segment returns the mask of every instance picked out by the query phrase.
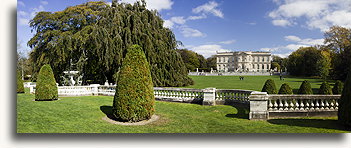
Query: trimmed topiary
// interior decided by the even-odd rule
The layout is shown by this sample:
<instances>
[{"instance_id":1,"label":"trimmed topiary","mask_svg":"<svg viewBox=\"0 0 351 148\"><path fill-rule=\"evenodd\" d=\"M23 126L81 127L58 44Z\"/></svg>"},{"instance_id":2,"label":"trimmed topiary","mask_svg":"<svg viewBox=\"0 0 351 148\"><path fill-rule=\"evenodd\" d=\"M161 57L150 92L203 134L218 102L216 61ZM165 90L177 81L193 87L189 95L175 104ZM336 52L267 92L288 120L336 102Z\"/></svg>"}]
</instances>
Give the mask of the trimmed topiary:
<instances>
[{"instance_id":1,"label":"trimmed topiary","mask_svg":"<svg viewBox=\"0 0 351 148\"><path fill-rule=\"evenodd\" d=\"M24 93L24 86L23 81L21 77L21 74L18 70L17 72L17 93Z\"/></svg>"},{"instance_id":2,"label":"trimmed topiary","mask_svg":"<svg viewBox=\"0 0 351 148\"><path fill-rule=\"evenodd\" d=\"M144 53L139 45L132 45L127 51L126 56L123 61L121 69L118 77L115 96L114 95L113 110L113 114L116 119L120 121L127 122L136 122L148 119L153 115L155 111L154 107L155 101L153 89L153 84L148 62Z\"/></svg>"},{"instance_id":3,"label":"trimmed topiary","mask_svg":"<svg viewBox=\"0 0 351 148\"><path fill-rule=\"evenodd\" d=\"M290 86L286 83L282 84L282 85L279 90L278 94L293 94L293 92Z\"/></svg>"},{"instance_id":4,"label":"trimmed topiary","mask_svg":"<svg viewBox=\"0 0 351 148\"><path fill-rule=\"evenodd\" d=\"M349 127L351 127L351 73L350 71L346 80L345 83L340 100L339 101L338 118L338 120L340 123Z\"/></svg>"},{"instance_id":5,"label":"trimmed topiary","mask_svg":"<svg viewBox=\"0 0 351 148\"><path fill-rule=\"evenodd\" d=\"M333 93L331 88L328 82L324 81L320 87L319 92L319 94L330 95L334 94Z\"/></svg>"},{"instance_id":6,"label":"trimmed topiary","mask_svg":"<svg viewBox=\"0 0 351 148\"><path fill-rule=\"evenodd\" d=\"M58 98L58 90L54 76L53 71L50 65L47 64L42 66L39 72L36 85L35 98L36 101L48 101L57 100Z\"/></svg>"},{"instance_id":7,"label":"trimmed topiary","mask_svg":"<svg viewBox=\"0 0 351 148\"><path fill-rule=\"evenodd\" d=\"M336 84L335 82L334 86L332 90L333 94L341 94L343 90L343 83L342 82L338 80L337 82L336 80Z\"/></svg>"},{"instance_id":8,"label":"trimmed topiary","mask_svg":"<svg viewBox=\"0 0 351 148\"><path fill-rule=\"evenodd\" d=\"M262 89L262 92L267 92L269 94L277 94L277 91L276 86L274 80L270 79L268 79L265 83Z\"/></svg>"},{"instance_id":9,"label":"trimmed topiary","mask_svg":"<svg viewBox=\"0 0 351 148\"><path fill-rule=\"evenodd\" d=\"M313 94L313 93L310 83L306 80L304 81L303 81L298 91L298 94Z\"/></svg>"}]
</instances>

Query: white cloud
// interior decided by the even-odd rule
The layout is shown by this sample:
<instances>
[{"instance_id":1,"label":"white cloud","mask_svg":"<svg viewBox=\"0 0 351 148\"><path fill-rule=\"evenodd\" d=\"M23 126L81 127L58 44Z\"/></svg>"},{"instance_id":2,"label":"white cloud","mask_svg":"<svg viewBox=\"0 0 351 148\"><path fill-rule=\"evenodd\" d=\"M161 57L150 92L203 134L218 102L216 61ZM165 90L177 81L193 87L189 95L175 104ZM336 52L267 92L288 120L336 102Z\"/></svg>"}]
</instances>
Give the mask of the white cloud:
<instances>
[{"instance_id":1,"label":"white cloud","mask_svg":"<svg viewBox=\"0 0 351 148\"><path fill-rule=\"evenodd\" d=\"M171 29L173 28L174 24L171 20L164 20L164 22L163 27Z\"/></svg>"},{"instance_id":2,"label":"white cloud","mask_svg":"<svg viewBox=\"0 0 351 148\"><path fill-rule=\"evenodd\" d=\"M276 55L278 55L281 57L286 57L292 53L294 51L300 48L301 47L309 47L317 45L322 45L324 41L324 39L314 39L308 38L302 39L299 37L291 35L284 37L286 41L293 42L289 44L288 45L272 47L270 48L262 48L259 50L264 51L269 51Z\"/></svg>"},{"instance_id":3,"label":"white cloud","mask_svg":"<svg viewBox=\"0 0 351 148\"><path fill-rule=\"evenodd\" d=\"M224 13L223 15L222 11L217 8L219 5L218 3L214 1L211 1L207 3L197 7L192 10L193 13L200 14L198 13L203 14L211 14L218 17L223 18L224 18Z\"/></svg>"},{"instance_id":4,"label":"white cloud","mask_svg":"<svg viewBox=\"0 0 351 148\"><path fill-rule=\"evenodd\" d=\"M164 20L163 28L164 27L172 29L175 24L177 24L182 25L186 23L186 19L185 21L184 17L172 17L168 20Z\"/></svg>"},{"instance_id":5,"label":"white cloud","mask_svg":"<svg viewBox=\"0 0 351 148\"><path fill-rule=\"evenodd\" d=\"M190 48L189 49L197 53L202 55L206 58L211 57L209 56L215 55L217 51L220 52L227 52L230 50L224 49L220 46L222 45L212 44L208 44L210 45L206 45L194 46Z\"/></svg>"},{"instance_id":6,"label":"white cloud","mask_svg":"<svg viewBox=\"0 0 351 148\"><path fill-rule=\"evenodd\" d=\"M153 9L151 10L155 9L159 11L166 10L167 10L171 9L174 2L171 0L146 0L146 5L147 9ZM136 2L138 0L122 0L120 1L126 3L130 3L132 4Z\"/></svg>"},{"instance_id":7,"label":"white cloud","mask_svg":"<svg viewBox=\"0 0 351 148\"><path fill-rule=\"evenodd\" d=\"M236 40L229 40L227 41L222 41L218 43L222 44L226 44L227 45L232 44L236 42Z\"/></svg>"},{"instance_id":8,"label":"white cloud","mask_svg":"<svg viewBox=\"0 0 351 148\"><path fill-rule=\"evenodd\" d=\"M200 31L196 29L191 28L186 26L182 26L181 25L180 30L184 37L205 37L206 35Z\"/></svg>"},{"instance_id":9,"label":"white cloud","mask_svg":"<svg viewBox=\"0 0 351 148\"><path fill-rule=\"evenodd\" d=\"M251 22L247 24L251 25L256 25L258 23L254 22Z\"/></svg>"},{"instance_id":10,"label":"white cloud","mask_svg":"<svg viewBox=\"0 0 351 148\"><path fill-rule=\"evenodd\" d=\"M201 15L199 16L190 16L186 19L189 20L196 20L208 18L207 17L206 15Z\"/></svg>"},{"instance_id":11,"label":"white cloud","mask_svg":"<svg viewBox=\"0 0 351 148\"><path fill-rule=\"evenodd\" d=\"M349 0L288 0L273 0L273 2L277 4L278 8L270 12L268 16L272 18L272 24L278 26L291 26L303 22L302 26L306 26L310 29L318 29L323 32L327 30L330 26L337 25L344 27L351 27L351 1Z\"/></svg>"},{"instance_id":12,"label":"white cloud","mask_svg":"<svg viewBox=\"0 0 351 148\"><path fill-rule=\"evenodd\" d=\"M29 25L29 19L20 17L19 19L18 17L18 21L19 25L23 25L24 26Z\"/></svg>"},{"instance_id":13,"label":"white cloud","mask_svg":"<svg viewBox=\"0 0 351 148\"><path fill-rule=\"evenodd\" d=\"M47 5L49 3L46 1L41 1L39 2L43 5Z\"/></svg>"},{"instance_id":14,"label":"white cloud","mask_svg":"<svg viewBox=\"0 0 351 148\"><path fill-rule=\"evenodd\" d=\"M17 1L17 5L24 7L25 7L25 6L24 2L20 1Z\"/></svg>"},{"instance_id":15,"label":"white cloud","mask_svg":"<svg viewBox=\"0 0 351 148\"><path fill-rule=\"evenodd\" d=\"M276 19L278 20L273 20L272 23L273 25L278 26L286 27L287 26L291 26L292 25L290 21L282 19Z\"/></svg>"},{"instance_id":16,"label":"white cloud","mask_svg":"<svg viewBox=\"0 0 351 148\"><path fill-rule=\"evenodd\" d=\"M178 24L185 24L186 23L186 19L185 21L184 17L172 17L170 20L175 23Z\"/></svg>"},{"instance_id":17,"label":"white cloud","mask_svg":"<svg viewBox=\"0 0 351 148\"><path fill-rule=\"evenodd\" d=\"M18 11L17 14L19 16L27 16L29 14L27 12L23 11Z\"/></svg>"},{"instance_id":18,"label":"white cloud","mask_svg":"<svg viewBox=\"0 0 351 148\"><path fill-rule=\"evenodd\" d=\"M285 40L289 41L298 42L302 40L300 38L296 36L290 35L291 36L286 36L285 37L284 36Z\"/></svg>"}]
</instances>

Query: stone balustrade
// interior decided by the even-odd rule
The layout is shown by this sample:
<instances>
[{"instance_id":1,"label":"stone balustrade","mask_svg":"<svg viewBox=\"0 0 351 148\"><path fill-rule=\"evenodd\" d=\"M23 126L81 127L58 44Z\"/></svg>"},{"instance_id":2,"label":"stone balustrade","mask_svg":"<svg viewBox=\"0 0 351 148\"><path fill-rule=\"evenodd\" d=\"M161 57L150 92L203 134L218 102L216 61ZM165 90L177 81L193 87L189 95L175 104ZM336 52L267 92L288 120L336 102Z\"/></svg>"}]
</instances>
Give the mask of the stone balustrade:
<instances>
[{"instance_id":1,"label":"stone balustrade","mask_svg":"<svg viewBox=\"0 0 351 148\"><path fill-rule=\"evenodd\" d=\"M169 101L178 102L195 103L200 102L203 100L204 96L204 94L202 90L200 89L196 89L178 88L165 88L155 87L154 90L154 94L156 99L158 100Z\"/></svg>"},{"instance_id":2,"label":"stone balustrade","mask_svg":"<svg viewBox=\"0 0 351 148\"><path fill-rule=\"evenodd\" d=\"M338 102L341 96L339 95L269 95L268 103L267 105L267 109L269 113L269 118L288 117L313 116L335 116L337 115L338 107L339 106Z\"/></svg>"}]
</instances>

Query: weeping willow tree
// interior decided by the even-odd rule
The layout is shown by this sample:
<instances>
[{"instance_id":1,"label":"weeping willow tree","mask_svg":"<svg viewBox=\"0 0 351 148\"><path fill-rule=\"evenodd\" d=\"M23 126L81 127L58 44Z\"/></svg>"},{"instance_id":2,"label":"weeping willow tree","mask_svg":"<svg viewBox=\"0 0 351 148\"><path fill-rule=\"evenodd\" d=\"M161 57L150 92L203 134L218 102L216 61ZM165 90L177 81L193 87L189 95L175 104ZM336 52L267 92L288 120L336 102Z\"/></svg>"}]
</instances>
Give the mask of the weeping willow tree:
<instances>
[{"instance_id":1,"label":"weeping willow tree","mask_svg":"<svg viewBox=\"0 0 351 148\"><path fill-rule=\"evenodd\" d=\"M107 79L110 83L115 81L127 50L132 45L137 44L141 46L148 60L154 86L183 86L191 84L192 80L188 77L186 68L179 54L176 52L177 42L172 31L167 28L163 27L163 21L157 11L146 9L146 2L144 0L133 4L117 3L115 0L111 6L102 1L96 2L88 2L80 5L69 7L62 11L54 12L39 12L30 22L31 29L37 33L34 36L27 44L33 49L30 56L33 66L33 77L35 79L40 67L45 64L51 64L57 81L59 80L65 70L69 70L72 66L83 74L83 83L103 83Z\"/></svg>"}]
</instances>

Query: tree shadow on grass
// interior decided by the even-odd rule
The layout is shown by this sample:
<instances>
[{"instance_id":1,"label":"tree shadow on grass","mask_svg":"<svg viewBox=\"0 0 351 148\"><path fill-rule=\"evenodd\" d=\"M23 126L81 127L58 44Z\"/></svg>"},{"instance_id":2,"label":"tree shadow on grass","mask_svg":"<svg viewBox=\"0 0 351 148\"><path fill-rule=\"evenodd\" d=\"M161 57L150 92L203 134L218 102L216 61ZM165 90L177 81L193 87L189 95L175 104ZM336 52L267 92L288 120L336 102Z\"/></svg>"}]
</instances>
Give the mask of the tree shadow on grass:
<instances>
[{"instance_id":1,"label":"tree shadow on grass","mask_svg":"<svg viewBox=\"0 0 351 148\"><path fill-rule=\"evenodd\" d=\"M113 107L111 106L100 106L100 110L109 118L113 120L117 120L116 119L113 115Z\"/></svg>"},{"instance_id":2,"label":"tree shadow on grass","mask_svg":"<svg viewBox=\"0 0 351 148\"><path fill-rule=\"evenodd\" d=\"M272 119L267 121L272 124L283 125L293 126L308 127L320 128L329 129L340 130L351 131L351 129L339 124L337 120L327 119Z\"/></svg>"},{"instance_id":3,"label":"tree shadow on grass","mask_svg":"<svg viewBox=\"0 0 351 148\"><path fill-rule=\"evenodd\" d=\"M239 105L233 105L233 107L237 109L238 113L237 111L237 114L227 114L226 117L231 118L236 118L245 119L249 119L249 108L245 107L247 106Z\"/></svg>"}]
</instances>

